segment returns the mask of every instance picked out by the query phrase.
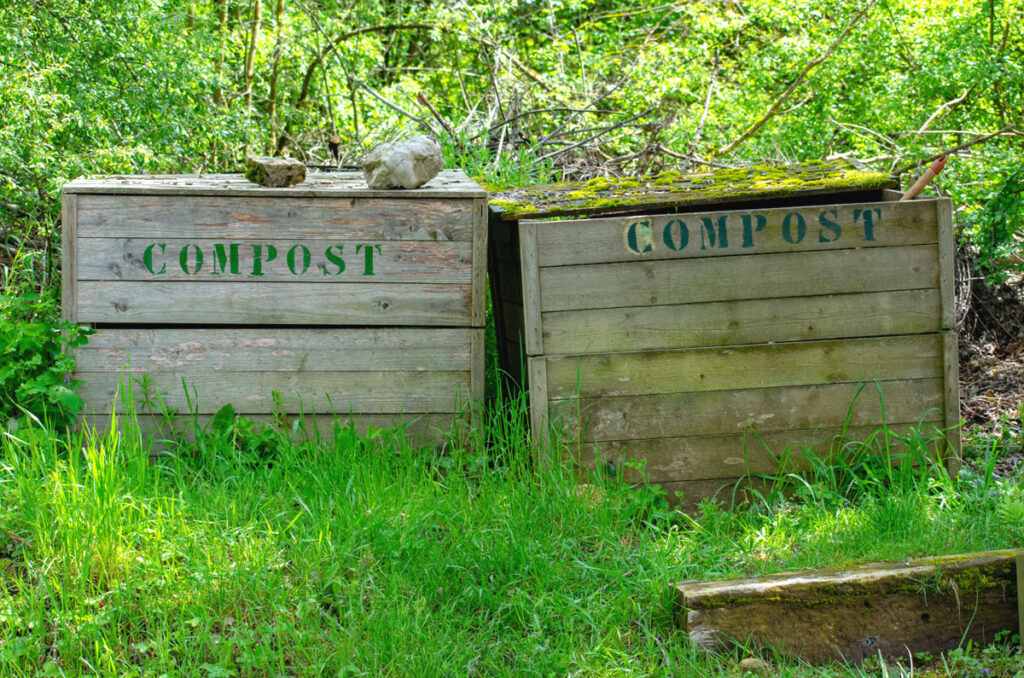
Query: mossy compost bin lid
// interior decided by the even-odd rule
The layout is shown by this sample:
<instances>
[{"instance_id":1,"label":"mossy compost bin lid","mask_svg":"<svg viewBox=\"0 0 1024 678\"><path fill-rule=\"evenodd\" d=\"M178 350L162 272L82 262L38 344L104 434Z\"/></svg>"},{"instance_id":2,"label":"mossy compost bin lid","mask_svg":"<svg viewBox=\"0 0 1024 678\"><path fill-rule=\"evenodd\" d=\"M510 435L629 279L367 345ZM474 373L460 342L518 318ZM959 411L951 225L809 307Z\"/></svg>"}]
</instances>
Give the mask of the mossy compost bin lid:
<instances>
[{"instance_id":1,"label":"mossy compost bin lid","mask_svg":"<svg viewBox=\"0 0 1024 678\"><path fill-rule=\"evenodd\" d=\"M899 188L897 179L886 174L868 171L845 160L810 162L780 166L758 165L685 174L675 171L667 171L652 177L595 178L589 181L541 185L497 192L490 201L491 210L505 220L537 219L621 215L657 212L666 213L692 211L706 205L727 206L732 209L840 202L871 202L880 200L880 190Z\"/></svg>"}]
</instances>

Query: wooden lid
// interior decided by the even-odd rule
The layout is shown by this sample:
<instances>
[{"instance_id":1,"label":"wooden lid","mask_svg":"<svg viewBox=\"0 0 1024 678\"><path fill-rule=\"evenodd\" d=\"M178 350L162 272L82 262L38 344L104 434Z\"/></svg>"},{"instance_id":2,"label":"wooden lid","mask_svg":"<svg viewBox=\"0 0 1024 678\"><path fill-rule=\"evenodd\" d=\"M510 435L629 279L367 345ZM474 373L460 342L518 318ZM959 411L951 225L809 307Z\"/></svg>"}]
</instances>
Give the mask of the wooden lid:
<instances>
[{"instance_id":1,"label":"wooden lid","mask_svg":"<svg viewBox=\"0 0 1024 678\"><path fill-rule=\"evenodd\" d=\"M444 171L422 187L415 189L369 190L361 172L338 172L308 175L305 182L286 188L266 188L250 182L239 174L175 175L121 175L81 178L64 185L63 192L69 194L142 194L216 196L251 196L387 198L485 198L487 192L458 169Z\"/></svg>"},{"instance_id":2,"label":"wooden lid","mask_svg":"<svg viewBox=\"0 0 1024 678\"><path fill-rule=\"evenodd\" d=\"M898 187L898 180L886 174L866 171L845 160L811 162L785 166L756 165L733 169L720 169L688 174L670 171L649 178L599 178L584 182L542 185L497 193L489 204L505 220L626 214L683 207L782 199L798 199L814 196Z\"/></svg>"}]
</instances>

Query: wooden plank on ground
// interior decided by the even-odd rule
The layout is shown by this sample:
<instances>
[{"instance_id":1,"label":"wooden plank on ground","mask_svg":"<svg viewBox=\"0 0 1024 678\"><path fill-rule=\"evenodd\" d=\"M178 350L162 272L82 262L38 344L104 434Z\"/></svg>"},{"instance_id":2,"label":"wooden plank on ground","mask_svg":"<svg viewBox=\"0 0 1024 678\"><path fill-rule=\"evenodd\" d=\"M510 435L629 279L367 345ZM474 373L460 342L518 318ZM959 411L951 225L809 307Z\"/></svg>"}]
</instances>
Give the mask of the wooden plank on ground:
<instances>
[{"instance_id":1,"label":"wooden plank on ground","mask_svg":"<svg viewBox=\"0 0 1024 678\"><path fill-rule=\"evenodd\" d=\"M645 306L753 299L799 297L815 295L934 288L939 284L938 254L936 245L771 254L746 257L721 257L675 261L652 261L543 268L539 270L541 311L554 311ZM524 287L529 269L524 261Z\"/></svg>"},{"instance_id":2,"label":"wooden plank on ground","mask_svg":"<svg viewBox=\"0 0 1024 678\"><path fill-rule=\"evenodd\" d=\"M309 239L295 240L239 239L228 241L205 239L162 238L158 240L141 238L80 238L77 244L77 279L97 281L224 281L366 283L388 284L398 282L471 284L471 242L341 240Z\"/></svg>"},{"instance_id":3,"label":"wooden plank on ground","mask_svg":"<svg viewBox=\"0 0 1024 678\"><path fill-rule=\"evenodd\" d=\"M966 640L980 645L991 643L999 632L1013 632L1019 628L1015 565L1017 552L1008 550L863 565L847 569L807 570L740 579L683 582L675 585L679 624L697 646L710 649L730 648L736 644L787 654L814 663L838 661L859 664L867 658L899 659L925 651L936 655L960 646Z\"/></svg>"},{"instance_id":4,"label":"wooden plank on ground","mask_svg":"<svg viewBox=\"0 0 1024 678\"><path fill-rule=\"evenodd\" d=\"M136 403L145 395L139 380L146 379L151 394L162 393L165 405L182 411L215 412L226 403L231 403L237 412L244 414L268 414L279 408L289 412L309 411L344 414L349 413L453 412L457 405L469 402L471 395L470 372L387 372L383 371L347 372L194 372L184 375L173 372L150 372L143 376L137 373L77 372L76 377L84 382L78 390L79 395L97 411L109 411L121 391L129 388ZM281 394L280 408L271 395L275 391Z\"/></svg>"},{"instance_id":5,"label":"wooden plank on ground","mask_svg":"<svg viewBox=\"0 0 1024 678\"><path fill-rule=\"evenodd\" d=\"M399 200L381 198L315 199L283 196L275 193L273 197L255 197L151 195L80 195L80 237L167 238L205 238L225 241L264 237L270 232L276 238L292 240L311 239L445 241L472 241L474 211L472 200L409 199Z\"/></svg>"},{"instance_id":6,"label":"wooden plank on ground","mask_svg":"<svg viewBox=\"0 0 1024 678\"><path fill-rule=\"evenodd\" d=\"M859 385L853 384L816 385L726 391L717 391L555 401L550 404L550 416L555 424L564 427L571 436L582 426L582 441L598 441L741 433L751 430L761 432L840 426L849 418L849 425L880 425L884 420L900 422L913 421L929 416L932 411L942 413L944 380L938 378L865 384L858 397ZM880 385L884 402L884 418L878 391Z\"/></svg>"},{"instance_id":7,"label":"wooden plank on ground","mask_svg":"<svg viewBox=\"0 0 1024 678\"><path fill-rule=\"evenodd\" d=\"M811 459L825 462L839 458L850 459L856 454L884 454L886 450L904 450L901 439L911 427L919 430L925 437L934 436L937 441L942 439L937 430L943 426L936 412L931 422L888 423L887 427L891 435L886 436L876 425L767 432L759 435L751 432L721 435L606 441L582 445L577 461L590 468L618 469L627 482L640 482L645 478L654 483L739 477L750 474L780 474L806 471L812 468ZM643 460L643 468L635 468L626 463L632 460Z\"/></svg>"},{"instance_id":8,"label":"wooden plank on ground","mask_svg":"<svg viewBox=\"0 0 1024 678\"><path fill-rule=\"evenodd\" d=\"M943 335L933 334L871 338L763 344L739 346L545 357L549 399L597 398L671 393L746 389L819 384L867 382L876 379L899 380L943 377Z\"/></svg>"},{"instance_id":9,"label":"wooden plank on ground","mask_svg":"<svg viewBox=\"0 0 1024 678\"><path fill-rule=\"evenodd\" d=\"M938 238L936 226L936 201L891 202L727 211L537 222L538 265L542 267L586 264L804 251L934 244Z\"/></svg>"},{"instance_id":10,"label":"wooden plank on ground","mask_svg":"<svg viewBox=\"0 0 1024 678\"><path fill-rule=\"evenodd\" d=\"M270 328L180 329L101 329L75 352L77 369L82 372L117 372L130 364L134 372L173 372L185 375L194 372L254 372L292 371L301 372L388 371L466 371L471 365L470 351L473 334L482 331L457 328L422 329L418 328Z\"/></svg>"},{"instance_id":11,"label":"wooden plank on ground","mask_svg":"<svg viewBox=\"0 0 1024 678\"><path fill-rule=\"evenodd\" d=\"M542 313L544 347L546 355L595 353L821 339L939 332L940 296L937 289L897 291L672 305ZM505 302L507 308L519 308Z\"/></svg>"},{"instance_id":12,"label":"wooden plank on ground","mask_svg":"<svg viewBox=\"0 0 1024 678\"><path fill-rule=\"evenodd\" d=\"M343 287L330 283L214 283L172 282L168 283L85 281L80 283L79 318L84 321L98 323L215 324L378 325L469 326L471 319L471 285L442 285L399 283L385 286L368 283L352 283Z\"/></svg>"}]
</instances>

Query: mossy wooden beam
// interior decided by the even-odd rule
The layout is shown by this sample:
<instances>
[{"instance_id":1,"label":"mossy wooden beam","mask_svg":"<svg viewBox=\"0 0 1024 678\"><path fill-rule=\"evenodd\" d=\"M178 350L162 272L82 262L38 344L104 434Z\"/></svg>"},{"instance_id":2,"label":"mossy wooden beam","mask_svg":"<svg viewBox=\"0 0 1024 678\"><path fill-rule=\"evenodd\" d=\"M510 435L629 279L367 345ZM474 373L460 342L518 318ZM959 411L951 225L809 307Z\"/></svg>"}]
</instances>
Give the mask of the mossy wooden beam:
<instances>
[{"instance_id":1,"label":"mossy wooden beam","mask_svg":"<svg viewBox=\"0 0 1024 678\"><path fill-rule=\"evenodd\" d=\"M696 644L710 649L750 643L761 649L771 648L813 662L843 661L858 664L867 657L904 658L910 653L927 652L936 653L952 649L969 639L981 643L991 642L998 632L1019 630L1017 565L1020 551L1009 550L926 558L899 563L875 563L844 570L811 570L713 582L689 581L676 584L679 624Z\"/></svg>"},{"instance_id":2,"label":"mossy wooden beam","mask_svg":"<svg viewBox=\"0 0 1024 678\"><path fill-rule=\"evenodd\" d=\"M649 178L597 178L590 181L543 185L504 191L497 187L488 187L494 194L490 202L492 209L500 213L503 220L621 214L738 202L807 197L826 194L870 191L898 187L898 181L886 174L865 171L844 160L827 162L812 162L786 166L756 165L733 169L723 169L691 174L668 171Z\"/></svg>"}]
</instances>

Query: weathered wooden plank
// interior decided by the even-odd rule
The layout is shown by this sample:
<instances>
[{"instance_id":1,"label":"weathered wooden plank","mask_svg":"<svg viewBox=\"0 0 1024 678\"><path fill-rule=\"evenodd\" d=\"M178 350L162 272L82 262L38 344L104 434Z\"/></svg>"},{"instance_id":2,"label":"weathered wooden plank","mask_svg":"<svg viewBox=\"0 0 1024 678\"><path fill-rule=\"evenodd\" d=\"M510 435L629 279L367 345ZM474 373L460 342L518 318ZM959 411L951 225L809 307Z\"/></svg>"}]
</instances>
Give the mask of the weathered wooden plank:
<instances>
[{"instance_id":1,"label":"weathered wooden plank","mask_svg":"<svg viewBox=\"0 0 1024 678\"><path fill-rule=\"evenodd\" d=\"M943 335L925 335L747 345L718 348L685 349L545 357L549 398L553 400L576 398L608 397L838 383L859 383L876 379L897 380L943 377Z\"/></svg>"},{"instance_id":2,"label":"weathered wooden plank","mask_svg":"<svg viewBox=\"0 0 1024 678\"><path fill-rule=\"evenodd\" d=\"M542 301L537 265L537 240L536 225L531 223L522 223L520 227L520 242L522 293L523 294L525 351L528 356L543 354L542 323L541 315Z\"/></svg>"},{"instance_id":3,"label":"weathered wooden plank","mask_svg":"<svg viewBox=\"0 0 1024 678\"><path fill-rule=\"evenodd\" d=\"M458 413L348 414L317 414L309 411L302 413L286 413L279 417L269 414L248 414L242 415L260 426L275 428L280 421L295 441L302 442L320 440L333 441L336 426L344 428L351 424L358 435L365 435L369 430L394 429L401 427L404 439L412 446L435 444L451 435L455 417L462 416ZM170 426L165 419L148 412L136 412L136 421L147 443L152 443L157 450L167 446L159 444L182 438L192 441L196 429L205 430L213 416L212 412L193 415L183 414ZM80 427L87 427L101 436L111 429L112 424L123 432L125 417L119 413L112 418L110 412L89 411L81 417Z\"/></svg>"},{"instance_id":4,"label":"weathered wooden plank","mask_svg":"<svg viewBox=\"0 0 1024 678\"><path fill-rule=\"evenodd\" d=\"M940 295L937 289L733 301L710 303L549 312L542 314L545 354L550 355L573 353L593 353L723 345L935 332L940 330ZM519 307L505 301L503 310L507 318L516 317Z\"/></svg>"},{"instance_id":5,"label":"weathered wooden plank","mask_svg":"<svg viewBox=\"0 0 1024 678\"><path fill-rule=\"evenodd\" d=\"M933 244L937 242L936 201L911 201L726 211L536 222L538 263L541 267L586 264L788 252Z\"/></svg>"},{"instance_id":6,"label":"weathered wooden plank","mask_svg":"<svg viewBox=\"0 0 1024 678\"><path fill-rule=\"evenodd\" d=\"M85 281L79 283L79 317L84 321L100 323L240 324L469 326L471 321L470 304L471 289L469 285L439 285L400 283L385 286L368 283L352 283L343 288L331 283L210 283L176 282L166 283Z\"/></svg>"},{"instance_id":7,"label":"weathered wooden plank","mask_svg":"<svg viewBox=\"0 0 1024 678\"><path fill-rule=\"evenodd\" d=\"M241 239L226 241L206 239L161 238L159 242L150 238L80 238L77 243L77 279L100 281L226 281L366 283L388 284L397 282L470 284L483 274L483 265L477 265L478 274L473 274L471 242L325 240Z\"/></svg>"},{"instance_id":8,"label":"weathered wooden plank","mask_svg":"<svg viewBox=\"0 0 1024 678\"><path fill-rule=\"evenodd\" d=\"M937 203L939 269L940 269L939 283L942 299L942 329L955 329L956 323L955 297L956 293L955 270L955 244L954 239L951 202L949 198L943 198L933 202ZM911 204L917 201L910 201L897 204Z\"/></svg>"},{"instance_id":9,"label":"weathered wooden plank","mask_svg":"<svg viewBox=\"0 0 1024 678\"><path fill-rule=\"evenodd\" d=\"M880 381L884 400L884 417L875 384L866 384L859 396L857 384L834 384L781 387L728 391L715 391L606 398L586 398L550 402L550 418L572 435L578 435L584 442L741 433L751 430L762 432L841 426L848 420L849 425L879 425L884 421L907 422L930 416L932 411L942 413L944 383L942 379L917 379L906 381Z\"/></svg>"},{"instance_id":10,"label":"weathered wooden plank","mask_svg":"<svg viewBox=\"0 0 1024 678\"><path fill-rule=\"evenodd\" d=\"M462 329L378 328L345 329L341 328L298 328L154 329L132 328L128 329L101 329L75 352L78 371L86 372L116 372L130 364L135 373L172 372L184 375L194 372L243 372L262 371L334 372L380 370L385 371L464 371L478 366L471 357L471 343L477 330Z\"/></svg>"},{"instance_id":11,"label":"weathered wooden plank","mask_svg":"<svg viewBox=\"0 0 1024 678\"><path fill-rule=\"evenodd\" d=\"M874 563L841 570L803 570L752 578L682 582L675 585L679 623L696 645L714 650L739 644L796 656L809 663L840 661L858 664L868 658L896 659L923 652L938 654L960 646L966 639L982 645L993 641L997 633L1019 629L1018 598L1015 589L1017 551L1008 550L969 554L931 557L901 562Z\"/></svg>"},{"instance_id":12,"label":"weathered wooden plank","mask_svg":"<svg viewBox=\"0 0 1024 678\"><path fill-rule=\"evenodd\" d=\"M1018 630L1019 644L1024 651L1024 550L1018 550L1015 557L1016 583L1016 589L1018 609Z\"/></svg>"},{"instance_id":13,"label":"weathered wooden plank","mask_svg":"<svg viewBox=\"0 0 1024 678\"><path fill-rule=\"evenodd\" d=\"M77 196L66 194L62 197L61 239L62 255L62 279L61 283L62 299L62 313L63 319L73 323L77 323L77 273L76 266L77 262L76 251L78 238L77 234L78 200Z\"/></svg>"},{"instance_id":14,"label":"weathered wooden plank","mask_svg":"<svg viewBox=\"0 0 1024 678\"><path fill-rule=\"evenodd\" d=\"M410 190L397 189L369 190L361 173L355 172L336 172L308 175L304 183L285 188L266 188L250 182L239 174L183 175L116 175L78 179L64 186L66 193L100 193L126 195L142 193L150 194L215 196L226 195L272 197L378 197L391 199L440 198L486 198L487 192L458 169L443 171L424 186Z\"/></svg>"},{"instance_id":15,"label":"weathered wooden plank","mask_svg":"<svg viewBox=\"0 0 1024 678\"><path fill-rule=\"evenodd\" d=\"M523 280L520 261L518 259L514 262L500 262L497 276L500 282L502 296L501 300L516 303L521 305L523 300Z\"/></svg>"},{"instance_id":16,"label":"weathered wooden plank","mask_svg":"<svg viewBox=\"0 0 1024 678\"><path fill-rule=\"evenodd\" d=\"M549 445L550 441L547 383L546 364L542 358L528 357L527 361L531 436L534 443L538 462L545 464L551 462Z\"/></svg>"},{"instance_id":17,"label":"weathered wooden plank","mask_svg":"<svg viewBox=\"0 0 1024 678\"><path fill-rule=\"evenodd\" d=\"M272 391L281 393L281 408L286 412L313 411L324 413L336 412L340 415L350 413L452 412L458 403L467 403L471 394L470 372L395 372L377 371L355 372L191 372L186 375L169 372L153 372L146 374L152 393L163 393L163 402L169 407L211 413L230 401L238 413L272 413L276 407ZM77 392L96 412L109 411L120 390L129 386L136 403L142 397L139 373L79 372L75 375L84 382ZM183 379L188 389L187 398L182 383Z\"/></svg>"},{"instance_id":18,"label":"weathered wooden plank","mask_svg":"<svg viewBox=\"0 0 1024 678\"><path fill-rule=\"evenodd\" d=\"M214 197L165 195L81 195L79 237L194 238L229 240L272 237L290 240L310 239L444 241L471 241L474 215L472 200L409 199L397 200L380 198L318 199L287 197L275 193L273 197L245 198L218 195Z\"/></svg>"},{"instance_id":19,"label":"weathered wooden plank","mask_svg":"<svg viewBox=\"0 0 1024 678\"><path fill-rule=\"evenodd\" d=\"M466 263L477 262L476 266L472 267L472 325L476 327L482 327L486 326L487 292L487 274L486 267L488 259L488 247L487 243L488 233L487 221L488 215L487 202L483 199L479 199L474 202L474 217L471 256L466 258Z\"/></svg>"},{"instance_id":20,"label":"weathered wooden plank","mask_svg":"<svg viewBox=\"0 0 1024 678\"><path fill-rule=\"evenodd\" d=\"M485 369L486 337L484 328L469 329L470 345L471 389L470 394L473 402L482 404L485 400L486 394ZM435 354L444 352L444 348L440 346L435 346Z\"/></svg>"},{"instance_id":21,"label":"weathered wooden plank","mask_svg":"<svg viewBox=\"0 0 1024 678\"><path fill-rule=\"evenodd\" d=\"M812 468L808 452L820 461L848 458L855 452L872 452L899 451L904 449L897 437L889 436L888 446L876 425L767 432L758 434L750 432L733 434L607 441L582 445L576 461L590 468L619 469L627 482L640 482L645 479L654 483L674 482L684 480L735 478L749 474L776 474L807 471ZM931 413L932 421L921 422L887 423L888 430L900 437L913 427L929 435L939 435L934 429L943 427L939 413ZM639 469L625 464L631 460L644 460L643 468ZM854 441L868 445L851 445Z\"/></svg>"},{"instance_id":22,"label":"weathered wooden plank","mask_svg":"<svg viewBox=\"0 0 1024 678\"><path fill-rule=\"evenodd\" d=\"M943 361L944 371L944 406L943 411L946 430L946 438L949 444L947 460L947 470L955 478L961 467L961 425L958 369L959 349L958 333L954 331L943 332L944 350L944 357Z\"/></svg>"},{"instance_id":23,"label":"weathered wooden plank","mask_svg":"<svg viewBox=\"0 0 1024 678\"><path fill-rule=\"evenodd\" d=\"M720 257L675 261L652 261L543 268L539 270L541 311L551 311L643 306L849 293L931 288L938 287L939 271L936 245L772 254L743 257ZM524 261L524 289L530 270Z\"/></svg>"}]
</instances>

